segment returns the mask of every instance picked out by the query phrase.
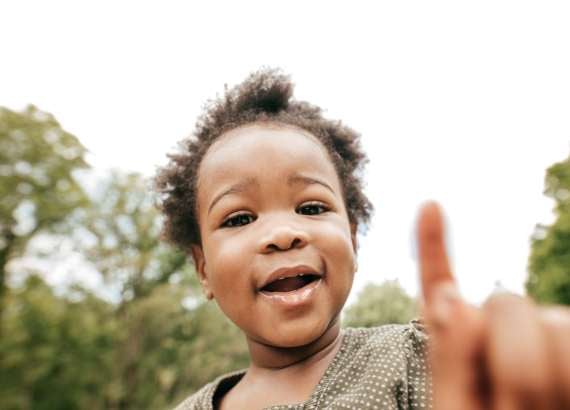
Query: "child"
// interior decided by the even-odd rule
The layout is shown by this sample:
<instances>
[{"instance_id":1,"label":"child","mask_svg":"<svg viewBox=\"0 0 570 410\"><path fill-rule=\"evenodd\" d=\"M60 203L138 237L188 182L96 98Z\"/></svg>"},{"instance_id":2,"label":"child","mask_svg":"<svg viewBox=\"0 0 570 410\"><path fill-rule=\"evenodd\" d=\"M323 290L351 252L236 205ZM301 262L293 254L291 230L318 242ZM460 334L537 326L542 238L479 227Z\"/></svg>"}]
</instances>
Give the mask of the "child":
<instances>
[{"instance_id":1,"label":"child","mask_svg":"<svg viewBox=\"0 0 570 410\"><path fill-rule=\"evenodd\" d=\"M340 123L323 118L320 108L292 99L292 84L287 77L274 70L262 70L254 74L219 100L212 103L198 122L195 136L185 141L181 152L172 156L170 165L160 171L156 181L163 198L161 206L166 217L165 236L192 255L204 291L208 299L215 299L222 310L245 334L251 358L249 369L221 376L181 403L178 409L369 409L432 408L430 372L426 356L426 335L421 322L368 329L341 329L339 318L357 269L357 229L365 227L373 209L362 189L361 170L367 159L360 146L358 134ZM454 343L440 345L452 349L466 344L468 351L462 363L478 357L484 320L463 305L448 286L438 286L440 282L452 283L441 239L441 225L437 207L428 204L420 219L420 253L429 324L434 326L434 336L443 335ZM450 328L450 318L474 325L469 331L474 342L460 341ZM472 388L479 380L474 376L463 384L452 391ZM450 379L446 367L435 376ZM443 394L442 403L457 396Z\"/></svg>"}]
</instances>

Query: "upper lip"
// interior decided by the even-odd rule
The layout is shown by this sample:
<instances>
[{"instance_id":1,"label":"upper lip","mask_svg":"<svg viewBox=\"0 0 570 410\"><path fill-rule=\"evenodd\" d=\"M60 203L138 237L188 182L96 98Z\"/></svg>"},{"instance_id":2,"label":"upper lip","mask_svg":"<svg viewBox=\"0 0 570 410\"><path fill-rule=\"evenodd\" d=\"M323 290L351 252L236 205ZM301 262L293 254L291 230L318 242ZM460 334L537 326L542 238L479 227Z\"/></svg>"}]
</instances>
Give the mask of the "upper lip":
<instances>
[{"instance_id":1,"label":"upper lip","mask_svg":"<svg viewBox=\"0 0 570 410\"><path fill-rule=\"evenodd\" d=\"M308 274L317 276L322 277L322 274L315 269L307 265L298 265L293 267L283 267L278 269L274 271L264 280L259 288L259 290L263 289L267 285L276 280L285 278L294 277L301 274Z\"/></svg>"}]
</instances>

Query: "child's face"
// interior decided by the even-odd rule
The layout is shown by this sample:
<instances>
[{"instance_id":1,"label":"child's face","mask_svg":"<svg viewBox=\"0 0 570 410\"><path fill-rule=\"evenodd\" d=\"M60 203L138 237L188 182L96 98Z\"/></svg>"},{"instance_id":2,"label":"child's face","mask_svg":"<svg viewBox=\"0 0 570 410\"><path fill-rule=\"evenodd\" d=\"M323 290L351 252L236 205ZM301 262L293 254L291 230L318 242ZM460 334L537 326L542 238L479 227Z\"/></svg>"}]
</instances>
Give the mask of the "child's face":
<instances>
[{"instance_id":1,"label":"child's face","mask_svg":"<svg viewBox=\"0 0 570 410\"><path fill-rule=\"evenodd\" d=\"M203 286L212 294L225 314L244 331L249 341L280 347L301 346L317 340L329 327L338 325L338 316L351 288L355 267L355 227L350 225L338 176L325 148L313 135L295 128L276 125L252 124L228 132L212 145L200 165L197 198L202 247L194 246L192 250Z\"/></svg>"}]
</instances>

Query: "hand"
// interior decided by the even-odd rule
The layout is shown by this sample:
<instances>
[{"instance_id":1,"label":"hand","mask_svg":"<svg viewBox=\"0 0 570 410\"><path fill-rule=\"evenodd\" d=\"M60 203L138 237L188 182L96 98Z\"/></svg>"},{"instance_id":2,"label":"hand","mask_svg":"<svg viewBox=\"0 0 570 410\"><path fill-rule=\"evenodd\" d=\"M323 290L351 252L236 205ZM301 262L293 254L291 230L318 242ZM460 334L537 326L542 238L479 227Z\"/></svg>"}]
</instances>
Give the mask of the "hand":
<instances>
[{"instance_id":1,"label":"hand","mask_svg":"<svg viewBox=\"0 0 570 410\"><path fill-rule=\"evenodd\" d=\"M518 409L570 409L570 310L563 308L538 308L528 299L512 295L494 295L479 309L465 303L459 295L449 264L445 248L442 215L437 203L428 203L421 209L418 224L418 238L421 284L424 301L424 314L430 336L430 362L432 366L435 410ZM492 270L492 261L488 263Z\"/></svg>"}]
</instances>

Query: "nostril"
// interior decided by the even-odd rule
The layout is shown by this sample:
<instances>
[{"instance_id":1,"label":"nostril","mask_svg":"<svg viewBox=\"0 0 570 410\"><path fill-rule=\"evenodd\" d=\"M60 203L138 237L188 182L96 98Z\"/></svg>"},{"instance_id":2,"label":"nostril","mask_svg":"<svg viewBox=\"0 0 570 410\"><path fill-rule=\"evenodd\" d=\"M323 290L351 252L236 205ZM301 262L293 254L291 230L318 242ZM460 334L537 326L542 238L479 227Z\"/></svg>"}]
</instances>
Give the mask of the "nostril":
<instances>
[{"instance_id":1,"label":"nostril","mask_svg":"<svg viewBox=\"0 0 570 410\"><path fill-rule=\"evenodd\" d=\"M304 242L301 238L296 237L291 241L277 242L269 243L266 247L267 250L274 251L293 249L294 248L301 247Z\"/></svg>"},{"instance_id":2,"label":"nostril","mask_svg":"<svg viewBox=\"0 0 570 410\"><path fill-rule=\"evenodd\" d=\"M295 238L292 243L291 246L292 248L301 246L303 242L303 240L299 238Z\"/></svg>"},{"instance_id":3,"label":"nostril","mask_svg":"<svg viewBox=\"0 0 570 410\"><path fill-rule=\"evenodd\" d=\"M259 248L260 252L269 252L282 251L304 247L309 241L310 236L306 230L301 227L293 226L289 223L285 223L280 221L271 221L267 220L267 225L261 227L263 231L259 239Z\"/></svg>"},{"instance_id":4,"label":"nostril","mask_svg":"<svg viewBox=\"0 0 570 410\"><path fill-rule=\"evenodd\" d=\"M267 245L267 250L275 251L279 250L279 247L276 245L272 243L272 244Z\"/></svg>"}]
</instances>

